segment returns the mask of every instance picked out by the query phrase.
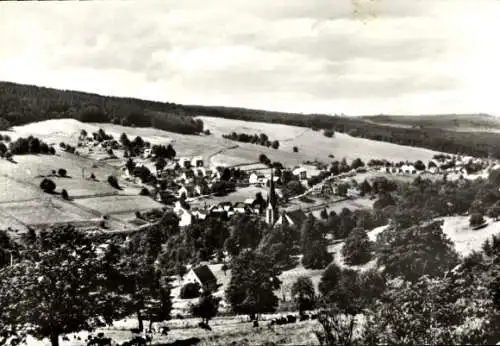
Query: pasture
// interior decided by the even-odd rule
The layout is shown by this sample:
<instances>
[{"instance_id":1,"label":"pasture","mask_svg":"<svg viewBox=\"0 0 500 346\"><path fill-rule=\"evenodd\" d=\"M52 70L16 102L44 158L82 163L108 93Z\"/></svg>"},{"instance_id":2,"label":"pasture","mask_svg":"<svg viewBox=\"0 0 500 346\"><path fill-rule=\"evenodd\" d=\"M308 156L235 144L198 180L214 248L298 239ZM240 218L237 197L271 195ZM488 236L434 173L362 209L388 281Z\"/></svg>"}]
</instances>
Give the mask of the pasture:
<instances>
[{"instance_id":1,"label":"pasture","mask_svg":"<svg viewBox=\"0 0 500 346\"><path fill-rule=\"evenodd\" d=\"M321 131L314 131L306 128L277 124L262 123L206 117L199 117L214 135L220 136L228 132L266 133L271 140L277 139L281 142L279 150L270 149L259 145L234 142L242 148L224 152L214 158L223 161L223 156L227 156L228 161L235 164L236 158L241 156L245 158L249 157L253 158L259 155L249 155L247 151L252 147L254 152L262 152L266 155L274 153L274 157L268 155L273 161L279 161L289 165L293 165L306 160L318 159L326 162L331 161L330 154L338 159L345 158L352 160L358 157L364 161L368 161L373 158L384 158L391 161L421 160L426 161L430 160L437 152L430 150L353 137L346 134L336 133L333 138L326 138ZM293 153L293 146L298 146L299 153Z\"/></svg>"},{"instance_id":2,"label":"pasture","mask_svg":"<svg viewBox=\"0 0 500 346\"><path fill-rule=\"evenodd\" d=\"M110 186L108 182L102 181L96 181L78 178L49 177L56 185L56 191L60 192L62 189L66 189L68 193L71 198L79 198L87 196L88 197L98 195L114 194L118 194L118 190ZM43 178L37 178L33 180L35 184L39 185Z\"/></svg>"},{"instance_id":3,"label":"pasture","mask_svg":"<svg viewBox=\"0 0 500 346\"><path fill-rule=\"evenodd\" d=\"M123 195L118 195L114 196L93 197L77 199L73 202L80 206L97 211L102 214L111 214L133 212L137 210L141 211L153 209L157 208L162 209L164 205L147 196L131 195L133 196Z\"/></svg>"},{"instance_id":4,"label":"pasture","mask_svg":"<svg viewBox=\"0 0 500 346\"><path fill-rule=\"evenodd\" d=\"M0 207L2 211L19 222L26 225L33 225L61 223L66 223L86 221L91 221L96 219L95 215L71 204L49 196L43 198L20 202L3 203Z\"/></svg>"},{"instance_id":5,"label":"pasture","mask_svg":"<svg viewBox=\"0 0 500 346\"><path fill-rule=\"evenodd\" d=\"M0 203L21 201L28 200L41 197L44 193L37 189L33 186L30 186L19 182L6 176L0 175Z\"/></svg>"}]
</instances>

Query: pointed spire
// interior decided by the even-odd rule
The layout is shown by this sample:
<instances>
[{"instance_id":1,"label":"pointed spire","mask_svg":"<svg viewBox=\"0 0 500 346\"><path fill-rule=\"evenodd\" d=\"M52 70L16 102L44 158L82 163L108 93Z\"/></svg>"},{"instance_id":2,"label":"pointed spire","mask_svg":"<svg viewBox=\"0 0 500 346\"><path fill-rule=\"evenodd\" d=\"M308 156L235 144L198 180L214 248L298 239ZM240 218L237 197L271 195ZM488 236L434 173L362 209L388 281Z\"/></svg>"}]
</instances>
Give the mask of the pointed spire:
<instances>
[{"instance_id":1,"label":"pointed spire","mask_svg":"<svg viewBox=\"0 0 500 346\"><path fill-rule=\"evenodd\" d=\"M272 206L273 209L275 209L277 205L277 199L274 184L273 170L271 167L271 175L269 188L268 199L268 205Z\"/></svg>"}]
</instances>

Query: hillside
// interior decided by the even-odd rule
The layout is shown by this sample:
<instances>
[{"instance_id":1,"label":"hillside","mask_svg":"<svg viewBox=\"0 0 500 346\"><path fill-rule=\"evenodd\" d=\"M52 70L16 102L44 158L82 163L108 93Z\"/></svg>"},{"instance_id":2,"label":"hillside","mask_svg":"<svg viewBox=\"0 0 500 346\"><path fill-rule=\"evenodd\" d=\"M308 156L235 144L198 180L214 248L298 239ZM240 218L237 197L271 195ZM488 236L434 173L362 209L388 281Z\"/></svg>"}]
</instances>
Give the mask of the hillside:
<instances>
[{"instance_id":1,"label":"hillside","mask_svg":"<svg viewBox=\"0 0 500 346\"><path fill-rule=\"evenodd\" d=\"M6 129L10 126L51 119L70 118L86 122L110 122L115 124L157 128L178 133L191 134L199 133L204 129L202 121L193 119L198 116L230 119L254 122L277 123L315 129L333 129L337 132L346 133L352 136L404 145L420 147L438 151L485 157L491 155L500 158L500 137L497 133L476 132L481 127L470 121L462 126L463 132L458 133L447 124L421 128L412 126L415 120L400 120L387 122L379 119L321 114L307 114L272 112L262 110L222 107L211 107L158 102L135 99L104 96L88 93L39 87L5 82L0 82L0 129ZM406 127L402 127L406 121L410 123Z\"/></svg>"},{"instance_id":2,"label":"hillside","mask_svg":"<svg viewBox=\"0 0 500 346\"><path fill-rule=\"evenodd\" d=\"M437 128L455 131L473 131L496 132L500 131L500 119L491 115L485 114L444 114L439 116L431 115L405 116L403 115L386 115L366 116L362 118L369 122L389 126L409 128Z\"/></svg>"}]
</instances>

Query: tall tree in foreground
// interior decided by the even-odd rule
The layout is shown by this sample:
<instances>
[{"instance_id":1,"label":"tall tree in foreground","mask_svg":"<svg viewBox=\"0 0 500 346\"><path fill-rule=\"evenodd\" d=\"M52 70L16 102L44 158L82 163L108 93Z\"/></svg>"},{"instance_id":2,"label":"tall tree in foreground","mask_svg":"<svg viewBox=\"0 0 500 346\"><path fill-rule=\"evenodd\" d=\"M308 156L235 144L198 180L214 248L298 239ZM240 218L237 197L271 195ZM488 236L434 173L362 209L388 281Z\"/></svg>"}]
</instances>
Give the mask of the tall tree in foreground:
<instances>
[{"instance_id":1,"label":"tall tree in foreground","mask_svg":"<svg viewBox=\"0 0 500 346\"><path fill-rule=\"evenodd\" d=\"M314 287L312 281L309 277L304 276L300 276L294 283L291 290L292 296L299 311L299 315L302 315L304 311L310 310L314 308L315 298L315 292Z\"/></svg>"},{"instance_id":2,"label":"tall tree in foreground","mask_svg":"<svg viewBox=\"0 0 500 346\"><path fill-rule=\"evenodd\" d=\"M38 338L48 337L53 346L57 346L61 334L91 329L96 318L103 318L109 324L112 320L114 311L102 308L114 300L113 292L105 289L106 274L103 270L102 261L96 250L95 246L87 236L69 227L52 229L52 231L43 234L43 239L27 251L26 257L21 261L0 271L0 320Z\"/></svg>"},{"instance_id":3,"label":"tall tree in foreground","mask_svg":"<svg viewBox=\"0 0 500 346\"><path fill-rule=\"evenodd\" d=\"M234 313L245 314L249 315L252 320L257 320L257 314L274 312L278 305L278 299L273 291L279 288L280 284L278 277L279 273L268 258L264 255L250 251L246 251L232 260L232 275L230 283L226 290L226 297L230 304Z\"/></svg>"}]
</instances>

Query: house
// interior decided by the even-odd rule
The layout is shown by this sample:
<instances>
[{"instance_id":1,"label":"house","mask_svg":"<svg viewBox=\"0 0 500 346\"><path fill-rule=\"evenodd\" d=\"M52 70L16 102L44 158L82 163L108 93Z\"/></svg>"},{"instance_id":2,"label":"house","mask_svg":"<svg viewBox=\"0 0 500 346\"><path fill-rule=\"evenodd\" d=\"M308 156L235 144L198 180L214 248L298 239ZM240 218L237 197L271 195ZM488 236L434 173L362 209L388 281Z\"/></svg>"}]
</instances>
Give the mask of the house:
<instances>
[{"instance_id":1,"label":"house","mask_svg":"<svg viewBox=\"0 0 500 346\"><path fill-rule=\"evenodd\" d=\"M237 202L233 207L233 209L236 213L243 214L247 213L249 210L249 206L243 202Z\"/></svg>"},{"instance_id":2,"label":"house","mask_svg":"<svg viewBox=\"0 0 500 346\"><path fill-rule=\"evenodd\" d=\"M202 167L204 166L204 162L203 157L199 156L192 158L191 162L191 166L194 167Z\"/></svg>"},{"instance_id":3,"label":"house","mask_svg":"<svg viewBox=\"0 0 500 346\"><path fill-rule=\"evenodd\" d=\"M184 281L186 283L197 283L205 290L211 291L217 289L217 279L213 273L207 265L201 265L191 269L185 276Z\"/></svg>"},{"instance_id":4,"label":"house","mask_svg":"<svg viewBox=\"0 0 500 346\"><path fill-rule=\"evenodd\" d=\"M200 185L183 185L177 190L177 194L179 198L180 198L184 193L187 198L189 198L201 195L201 189Z\"/></svg>"},{"instance_id":5,"label":"house","mask_svg":"<svg viewBox=\"0 0 500 346\"><path fill-rule=\"evenodd\" d=\"M265 177L263 174L258 174L254 172L249 176L249 184L255 185L256 184L261 184L265 183L266 178Z\"/></svg>"},{"instance_id":6,"label":"house","mask_svg":"<svg viewBox=\"0 0 500 346\"><path fill-rule=\"evenodd\" d=\"M298 177L300 181L301 180L307 180L307 170L305 168L301 167L294 169L292 172L293 175Z\"/></svg>"},{"instance_id":7,"label":"house","mask_svg":"<svg viewBox=\"0 0 500 346\"><path fill-rule=\"evenodd\" d=\"M417 172L416 168L412 165L409 165L405 164L403 165L402 165L400 169L401 169L402 173L407 174L416 174Z\"/></svg>"},{"instance_id":8,"label":"house","mask_svg":"<svg viewBox=\"0 0 500 346\"><path fill-rule=\"evenodd\" d=\"M173 211L179 218L179 227L183 227L191 225L193 217L191 213L189 211L182 207L179 201L178 200L175 204Z\"/></svg>"},{"instance_id":9,"label":"house","mask_svg":"<svg viewBox=\"0 0 500 346\"><path fill-rule=\"evenodd\" d=\"M187 169L191 168L191 159L188 157L181 157L178 162L179 162L180 167L183 168Z\"/></svg>"},{"instance_id":10,"label":"house","mask_svg":"<svg viewBox=\"0 0 500 346\"><path fill-rule=\"evenodd\" d=\"M288 211L283 211L281 212L279 217L274 226L275 227L284 225L296 227L300 227L307 216L306 215L301 209L296 209L298 210Z\"/></svg>"}]
</instances>

